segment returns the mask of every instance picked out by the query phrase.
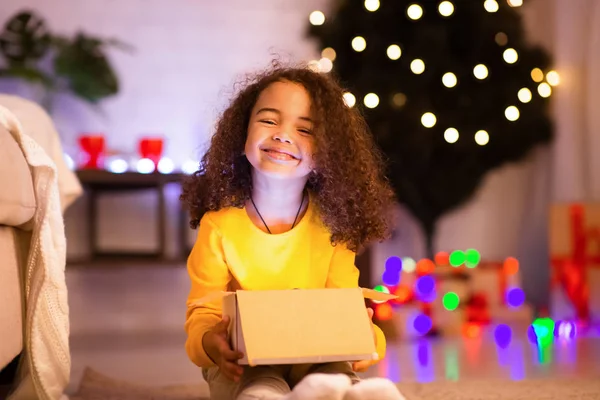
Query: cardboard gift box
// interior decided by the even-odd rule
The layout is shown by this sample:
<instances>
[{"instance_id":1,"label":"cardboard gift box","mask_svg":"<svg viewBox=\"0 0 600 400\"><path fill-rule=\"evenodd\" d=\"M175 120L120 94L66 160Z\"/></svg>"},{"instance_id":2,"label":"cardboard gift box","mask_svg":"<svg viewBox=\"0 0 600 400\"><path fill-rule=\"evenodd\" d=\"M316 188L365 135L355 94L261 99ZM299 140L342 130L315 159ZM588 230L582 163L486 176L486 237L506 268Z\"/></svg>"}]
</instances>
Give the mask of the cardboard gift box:
<instances>
[{"instance_id":1,"label":"cardboard gift box","mask_svg":"<svg viewBox=\"0 0 600 400\"><path fill-rule=\"evenodd\" d=\"M242 365L264 365L314 363L342 361L376 360L378 356L376 351L373 333L365 304L365 298L380 301L395 299L395 296L368 289L356 288L347 289L312 289L218 292L193 302L192 307L222 299L223 315L230 316L229 336L232 348L243 353L245 357L238 362Z\"/></svg>"},{"instance_id":2,"label":"cardboard gift box","mask_svg":"<svg viewBox=\"0 0 600 400\"><path fill-rule=\"evenodd\" d=\"M549 241L552 271L552 286L553 292L561 290L573 306L575 315L570 315L584 321L600 318L600 203L567 203L565 204L556 204L551 207L549 225Z\"/></svg>"}]
</instances>

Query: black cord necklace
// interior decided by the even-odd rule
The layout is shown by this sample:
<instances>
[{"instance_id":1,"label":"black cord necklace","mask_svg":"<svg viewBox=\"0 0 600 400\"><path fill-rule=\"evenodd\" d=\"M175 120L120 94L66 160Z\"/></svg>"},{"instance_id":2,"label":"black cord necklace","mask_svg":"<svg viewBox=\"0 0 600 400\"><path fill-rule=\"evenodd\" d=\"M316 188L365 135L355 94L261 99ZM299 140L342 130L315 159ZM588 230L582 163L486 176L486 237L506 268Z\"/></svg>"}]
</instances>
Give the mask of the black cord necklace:
<instances>
[{"instance_id":1,"label":"black cord necklace","mask_svg":"<svg viewBox=\"0 0 600 400\"><path fill-rule=\"evenodd\" d=\"M269 228L255 204L253 200L252 196L250 196L250 199L257 213L267 230L269 234L272 234ZM302 208L305 196L304 191L300 206L297 212L296 216L290 229L290 230L293 229L297 221L299 215Z\"/></svg>"}]
</instances>

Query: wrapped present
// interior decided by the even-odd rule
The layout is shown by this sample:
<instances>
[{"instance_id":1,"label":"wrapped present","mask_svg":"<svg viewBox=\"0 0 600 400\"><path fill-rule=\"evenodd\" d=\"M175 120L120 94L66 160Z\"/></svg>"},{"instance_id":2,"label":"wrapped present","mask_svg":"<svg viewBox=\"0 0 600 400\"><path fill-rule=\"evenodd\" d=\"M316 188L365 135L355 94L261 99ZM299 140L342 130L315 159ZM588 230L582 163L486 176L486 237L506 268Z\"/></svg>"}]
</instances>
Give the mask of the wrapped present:
<instances>
[{"instance_id":1,"label":"wrapped present","mask_svg":"<svg viewBox=\"0 0 600 400\"><path fill-rule=\"evenodd\" d=\"M575 313L575 317L581 321L588 322L595 318L600 319L600 203L588 204L574 203L570 204L559 204L553 205L550 211L550 222L549 227L551 264L552 268L552 291L562 290L573 306Z\"/></svg>"}]
</instances>

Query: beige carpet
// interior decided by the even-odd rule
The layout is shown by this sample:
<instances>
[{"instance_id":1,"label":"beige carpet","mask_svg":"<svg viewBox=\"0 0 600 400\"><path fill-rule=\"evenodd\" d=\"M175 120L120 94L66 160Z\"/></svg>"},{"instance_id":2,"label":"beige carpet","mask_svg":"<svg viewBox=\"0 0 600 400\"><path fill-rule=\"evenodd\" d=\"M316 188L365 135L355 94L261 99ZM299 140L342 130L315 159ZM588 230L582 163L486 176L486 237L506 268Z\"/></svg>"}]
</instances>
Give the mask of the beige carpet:
<instances>
[{"instance_id":1,"label":"beige carpet","mask_svg":"<svg viewBox=\"0 0 600 400\"><path fill-rule=\"evenodd\" d=\"M440 382L426 384L410 383L404 383L397 385L408 400L593 400L600 399L600 377L576 380L527 380L518 382L493 380L488 381ZM133 384L108 377L88 368L84 373L78 392L69 398L72 400L194 400L208 399L208 388L206 384L192 385L179 385L160 387L152 387Z\"/></svg>"}]
</instances>

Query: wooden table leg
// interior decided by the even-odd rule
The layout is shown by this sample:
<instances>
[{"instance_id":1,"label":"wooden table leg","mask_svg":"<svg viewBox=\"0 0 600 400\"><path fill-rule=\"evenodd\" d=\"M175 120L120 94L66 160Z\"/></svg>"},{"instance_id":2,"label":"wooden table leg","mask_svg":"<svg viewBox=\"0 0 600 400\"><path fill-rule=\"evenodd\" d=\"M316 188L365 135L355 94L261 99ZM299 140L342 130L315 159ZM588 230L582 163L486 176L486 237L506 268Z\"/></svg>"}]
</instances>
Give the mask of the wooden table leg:
<instances>
[{"instance_id":1,"label":"wooden table leg","mask_svg":"<svg viewBox=\"0 0 600 400\"><path fill-rule=\"evenodd\" d=\"M97 191L90 187L89 186L87 192L89 197L88 208L88 216L87 220L88 226L89 253L89 257L90 261L94 260L97 255L97 225L96 227L97 219Z\"/></svg>"},{"instance_id":2,"label":"wooden table leg","mask_svg":"<svg viewBox=\"0 0 600 400\"><path fill-rule=\"evenodd\" d=\"M158 223L159 235L159 251L160 257L164 260L168 259L166 252L166 203L165 198L164 183L160 182L158 185L158 215L159 219Z\"/></svg>"}]
</instances>

